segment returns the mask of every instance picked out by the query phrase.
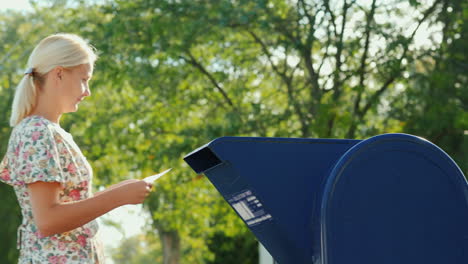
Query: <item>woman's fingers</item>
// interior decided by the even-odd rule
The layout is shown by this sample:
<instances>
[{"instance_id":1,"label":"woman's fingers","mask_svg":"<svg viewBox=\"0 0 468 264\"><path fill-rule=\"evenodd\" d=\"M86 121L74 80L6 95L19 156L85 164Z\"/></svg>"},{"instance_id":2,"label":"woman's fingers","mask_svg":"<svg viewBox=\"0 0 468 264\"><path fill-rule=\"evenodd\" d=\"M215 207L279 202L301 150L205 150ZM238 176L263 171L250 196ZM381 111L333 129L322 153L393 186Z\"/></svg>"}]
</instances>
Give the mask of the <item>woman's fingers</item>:
<instances>
[{"instance_id":1,"label":"woman's fingers","mask_svg":"<svg viewBox=\"0 0 468 264\"><path fill-rule=\"evenodd\" d=\"M151 193L153 185L151 183L147 183L146 188L146 190L145 197L149 196L150 192Z\"/></svg>"}]
</instances>

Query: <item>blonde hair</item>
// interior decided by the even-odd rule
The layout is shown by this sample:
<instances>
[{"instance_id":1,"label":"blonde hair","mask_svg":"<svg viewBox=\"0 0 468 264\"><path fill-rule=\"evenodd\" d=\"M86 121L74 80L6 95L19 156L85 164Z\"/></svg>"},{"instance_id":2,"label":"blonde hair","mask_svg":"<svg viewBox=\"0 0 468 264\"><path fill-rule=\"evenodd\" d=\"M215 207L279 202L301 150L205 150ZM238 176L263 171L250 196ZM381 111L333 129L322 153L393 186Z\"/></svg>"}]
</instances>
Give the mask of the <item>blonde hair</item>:
<instances>
[{"instance_id":1,"label":"blonde hair","mask_svg":"<svg viewBox=\"0 0 468 264\"><path fill-rule=\"evenodd\" d=\"M12 110L10 120L10 126L15 126L31 112L35 105L38 86L44 84L44 76L50 71L56 67L61 66L65 68L69 68L83 64L94 64L97 58L94 48L79 36L72 34L61 33L51 35L41 40L31 53L27 63L27 71L18 85L15 94L12 106Z\"/></svg>"}]
</instances>

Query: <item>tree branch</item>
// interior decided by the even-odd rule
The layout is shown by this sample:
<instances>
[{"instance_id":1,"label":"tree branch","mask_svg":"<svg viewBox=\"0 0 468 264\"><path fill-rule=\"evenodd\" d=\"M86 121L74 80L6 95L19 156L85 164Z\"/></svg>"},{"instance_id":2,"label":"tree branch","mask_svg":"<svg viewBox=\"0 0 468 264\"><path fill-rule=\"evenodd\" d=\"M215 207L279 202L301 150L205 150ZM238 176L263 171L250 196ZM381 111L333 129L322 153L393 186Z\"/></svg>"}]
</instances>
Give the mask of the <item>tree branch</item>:
<instances>
[{"instance_id":1,"label":"tree branch","mask_svg":"<svg viewBox=\"0 0 468 264\"><path fill-rule=\"evenodd\" d=\"M292 42L294 46L299 52L303 58L309 78L312 89L310 94L311 98L310 111L311 114L315 114L316 111L315 106L318 101L320 101L321 96L319 88L318 80L318 76L315 71L313 67L311 52L311 46L307 46L307 44L302 43L300 37L295 37L289 29L282 23L284 20L280 18L276 18L278 19L273 19L274 23L274 28L282 34ZM266 9L266 12L273 18L275 18L275 15L271 13L269 9ZM310 25L312 31L315 25ZM316 97L313 96L316 95Z\"/></svg>"},{"instance_id":2,"label":"tree branch","mask_svg":"<svg viewBox=\"0 0 468 264\"><path fill-rule=\"evenodd\" d=\"M261 47L274 71L278 74L283 81L286 86L289 103L293 106L295 112L299 118L301 124L301 128L302 136L307 137L309 136L309 122L306 117L302 110L298 100L295 96L295 93L292 85L293 75L289 76L284 72L280 71L277 66L273 63L271 54L268 49L266 45L253 31L248 29L247 31L253 38Z\"/></svg>"},{"instance_id":3,"label":"tree branch","mask_svg":"<svg viewBox=\"0 0 468 264\"><path fill-rule=\"evenodd\" d=\"M344 46L344 32L346 27L348 11L351 6L354 2L348 4L346 0L344 0L342 12L342 19L341 28L338 34L335 22L335 17L329 6L329 1L326 1L326 7L331 16L333 20L333 24L335 29L335 35L338 39L338 42L336 43L337 51L335 55L335 67L333 79L333 86L331 90L333 90L333 101L338 102L342 91L341 84L345 81L340 78L341 70L343 63L341 59L342 53ZM332 115L328 123L328 127L327 129L326 136L331 136L334 127L334 123L336 118L336 114L332 114Z\"/></svg>"},{"instance_id":4,"label":"tree branch","mask_svg":"<svg viewBox=\"0 0 468 264\"><path fill-rule=\"evenodd\" d=\"M186 51L186 55L187 54L189 58L188 58L181 56L180 57L185 61L196 68L209 79L209 80L217 90L221 93L227 104L240 114L240 112L233 102L224 90L215 79L213 75L206 70L194 57L191 53L190 51Z\"/></svg>"},{"instance_id":5,"label":"tree branch","mask_svg":"<svg viewBox=\"0 0 468 264\"><path fill-rule=\"evenodd\" d=\"M256 43L260 45L263 52L266 55L269 62L273 70L280 76L283 81L287 84L291 82L292 77L287 76L286 72L280 71L278 67L276 66L272 60L272 56L265 43L260 39L258 35L257 35L252 31L253 30L247 29L247 31L253 38Z\"/></svg>"},{"instance_id":6,"label":"tree branch","mask_svg":"<svg viewBox=\"0 0 468 264\"><path fill-rule=\"evenodd\" d=\"M364 50L361 58L359 71L359 83L357 87L357 97L354 104L354 113L358 113L360 103L364 89L364 84L367 60L369 50L371 30L371 24L373 23L376 6L376 0L372 0L371 8L367 16L366 20L365 37L365 41Z\"/></svg>"},{"instance_id":7,"label":"tree branch","mask_svg":"<svg viewBox=\"0 0 468 264\"><path fill-rule=\"evenodd\" d=\"M418 24L408 39L404 46L404 49L402 54L398 60L398 69L392 72L390 76L376 92L370 96L363 108L361 109L358 108L355 114L358 119L362 119L367 113L370 109L378 100L381 96L400 75L404 69L400 66L402 61L406 57L409 47L422 23L434 12L436 8L443 0L436 0L431 7L427 9L424 13L423 17L419 20ZM348 138L354 138L354 136L357 125L355 121L353 121L348 131Z\"/></svg>"},{"instance_id":8,"label":"tree branch","mask_svg":"<svg viewBox=\"0 0 468 264\"><path fill-rule=\"evenodd\" d=\"M403 70L400 66L399 68L399 70L393 73L387 81L383 84L381 88L372 95L362 110L359 111L359 114L362 118L377 100L388 88L399 76ZM417 27L414 30L408 40L408 41L404 47L404 50L398 61L398 65L401 65L402 60L405 58L407 53L409 49L410 44L413 40L418 30L422 24L430 15L430 14L434 12L436 8L436 6L442 2L442 0L436 0L433 5L424 12L424 15L418 23Z\"/></svg>"}]
</instances>

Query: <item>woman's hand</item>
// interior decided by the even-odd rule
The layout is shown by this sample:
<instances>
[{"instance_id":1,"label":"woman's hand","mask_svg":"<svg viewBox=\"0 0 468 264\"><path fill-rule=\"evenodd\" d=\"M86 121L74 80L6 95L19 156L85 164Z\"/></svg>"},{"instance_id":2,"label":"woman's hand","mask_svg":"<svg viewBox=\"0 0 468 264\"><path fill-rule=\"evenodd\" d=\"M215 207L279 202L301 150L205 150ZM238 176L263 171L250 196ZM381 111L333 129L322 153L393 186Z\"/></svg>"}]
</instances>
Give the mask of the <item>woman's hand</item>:
<instances>
[{"instance_id":1,"label":"woman's hand","mask_svg":"<svg viewBox=\"0 0 468 264\"><path fill-rule=\"evenodd\" d=\"M142 180L132 179L134 180L127 180L117 184L113 189L121 195L124 204L138 204L142 203L145 199L151 192L152 185Z\"/></svg>"}]
</instances>

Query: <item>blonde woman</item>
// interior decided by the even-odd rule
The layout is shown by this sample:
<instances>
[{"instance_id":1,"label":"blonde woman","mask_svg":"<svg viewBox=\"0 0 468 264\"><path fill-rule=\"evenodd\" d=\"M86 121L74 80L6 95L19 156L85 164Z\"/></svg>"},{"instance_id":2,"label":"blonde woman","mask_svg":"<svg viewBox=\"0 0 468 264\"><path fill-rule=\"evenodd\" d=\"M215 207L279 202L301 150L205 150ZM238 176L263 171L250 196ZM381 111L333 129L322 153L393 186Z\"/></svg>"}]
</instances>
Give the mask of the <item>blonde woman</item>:
<instances>
[{"instance_id":1,"label":"blonde woman","mask_svg":"<svg viewBox=\"0 0 468 264\"><path fill-rule=\"evenodd\" d=\"M62 114L77 111L79 103L91 94L88 83L92 76L94 63L97 57L92 48L81 37L70 34L55 34L44 39L35 47L28 61L28 68L15 93L10 122L13 129L6 154L0 165L0 180L14 187L22 213L23 220L18 230L18 247L20 251L19 263L104 263L99 248L99 242L95 236L98 229L96 218L117 207L127 204L135 204L142 203L151 190L151 185L142 180L128 180L117 184L99 193L91 194L92 169L71 136L59 126Z\"/></svg>"}]
</instances>

